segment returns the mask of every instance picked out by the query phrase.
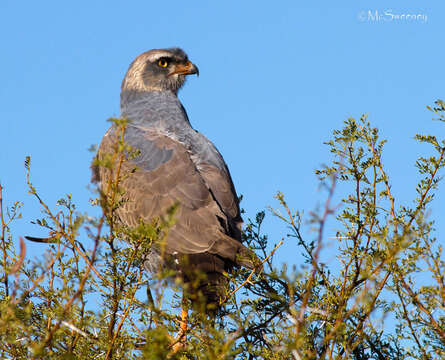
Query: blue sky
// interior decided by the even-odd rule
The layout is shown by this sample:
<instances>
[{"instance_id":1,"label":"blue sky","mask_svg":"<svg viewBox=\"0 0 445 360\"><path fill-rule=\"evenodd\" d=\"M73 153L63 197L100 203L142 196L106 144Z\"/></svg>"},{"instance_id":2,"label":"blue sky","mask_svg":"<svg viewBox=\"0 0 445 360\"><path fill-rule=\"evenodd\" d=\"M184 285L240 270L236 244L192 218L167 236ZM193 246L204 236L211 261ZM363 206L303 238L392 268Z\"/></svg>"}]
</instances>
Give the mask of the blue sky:
<instances>
[{"instance_id":1,"label":"blue sky","mask_svg":"<svg viewBox=\"0 0 445 360\"><path fill-rule=\"evenodd\" d=\"M80 211L89 211L90 145L98 143L108 127L107 118L119 115L120 84L129 64L138 54L149 49L176 46L182 47L200 68L200 78L191 77L180 95L193 125L217 145L230 167L238 193L244 195L243 205L249 218L268 205L276 206L273 196L278 190L283 191L292 206L307 213L324 200L324 194L319 192L314 170L330 159L328 148L323 144L348 116L359 118L364 112L388 141L384 158L398 203L408 203L415 196L416 172L414 166L415 158L428 149L416 144L412 137L418 132L445 134L443 124L431 121L432 116L424 107L437 99L445 99L444 47L445 5L439 2L395 1L314 2L309 5L294 1L270 2L236 1L213 2L85 1L68 2L52 1L28 2L3 0L0 4L1 69L0 106L1 134L0 181L4 188L4 201L9 204L16 200L24 201L23 218L12 227L15 235L44 235L43 231L29 222L40 215L36 201L27 194L23 163L25 156L32 155L32 181L48 204L52 205L70 191ZM433 206L432 219L442 220L445 209L445 191L441 189ZM285 229L275 220L269 219L265 230L271 234L272 242L278 242ZM289 245L288 250L279 252L279 260L294 263L295 248ZM389 15L418 14L424 16L416 20L395 20ZM445 226L437 223L438 235L443 237ZM378 20L374 17L376 13L384 17Z\"/></svg>"}]
</instances>

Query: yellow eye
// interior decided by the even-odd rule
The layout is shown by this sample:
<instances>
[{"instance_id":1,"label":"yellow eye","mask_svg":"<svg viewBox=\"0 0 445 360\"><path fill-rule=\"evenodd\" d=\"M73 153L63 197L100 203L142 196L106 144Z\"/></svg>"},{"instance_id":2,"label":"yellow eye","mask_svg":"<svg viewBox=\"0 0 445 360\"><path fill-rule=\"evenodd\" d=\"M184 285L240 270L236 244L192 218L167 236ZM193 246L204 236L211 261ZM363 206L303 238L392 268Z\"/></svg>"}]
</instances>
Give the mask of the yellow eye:
<instances>
[{"instance_id":1,"label":"yellow eye","mask_svg":"<svg viewBox=\"0 0 445 360\"><path fill-rule=\"evenodd\" d=\"M168 65L168 64L167 60L163 59L161 59L158 61L158 65L163 68L167 67Z\"/></svg>"}]
</instances>

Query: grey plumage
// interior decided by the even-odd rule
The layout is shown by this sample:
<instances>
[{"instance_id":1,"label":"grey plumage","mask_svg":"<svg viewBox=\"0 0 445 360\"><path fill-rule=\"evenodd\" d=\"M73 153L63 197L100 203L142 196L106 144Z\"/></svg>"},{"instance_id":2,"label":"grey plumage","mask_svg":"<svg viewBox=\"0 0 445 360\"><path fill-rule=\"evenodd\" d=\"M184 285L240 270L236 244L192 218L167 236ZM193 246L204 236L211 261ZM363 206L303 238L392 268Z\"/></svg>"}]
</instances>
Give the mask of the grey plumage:
<instances>
[{"instance_id":1,"label":"grey plumage","mask_svg":"<svg viewBox=\"0 0 445 360\"><path fill-rule=\"evenodd\" d=\"M190 281L194 270L207 273L207 280L200 285L209 302L216 302L223 289L224 278L222 274L236 264L253 268L257 258L241 244L241 229L242 221L237 197L229 170L218 150L207 138L192 128L185 110L177 97L177 92L185 82L185 76L198 72L197 67L190 62L182 49L176 49L152 50L142 54L133 61L122 83L121 100L121 116L127 118L130 124L126 130L125 141L141 153L123 166L123 171L128 172L137 165L137 171L122 182L127 200L118 211L119 218L126 225L133 227L141 220L149 222L154 218L163 216L171 205L179 203L176 223L170 230L166 240L164 258L160 257L160 250L155 246L147 256L147 268L154 272L159 264L171 264L174 258L186 281ZM116 135L113 127L108 130L100 145L98 156L111 152L113 142ZM99 177L103 184L110 174L102 167L99 171Z\"/></svg>"}]
</instances>

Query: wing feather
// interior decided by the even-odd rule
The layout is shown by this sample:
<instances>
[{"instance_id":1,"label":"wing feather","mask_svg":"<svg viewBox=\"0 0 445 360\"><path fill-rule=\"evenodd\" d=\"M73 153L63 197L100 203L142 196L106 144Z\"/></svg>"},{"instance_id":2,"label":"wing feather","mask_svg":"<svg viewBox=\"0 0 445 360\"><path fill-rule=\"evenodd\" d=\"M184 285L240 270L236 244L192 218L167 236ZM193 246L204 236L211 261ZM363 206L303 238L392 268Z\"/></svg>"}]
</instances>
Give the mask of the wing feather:
<instances>
[{"instance_id":1,"label":"wing feather","mask_svg":"<svg viewBox=\"0 0 445 360\"><path fill-rule=\"evenodd\" d=\"M198 168L192 160L191 155L181 143L159 132L128 126L125 139L130 146L139 150L139 156L123 163L123 171L128 172L136 166L138 170L123 180L121 185L124 189L127 200L117 212L122 222L132 227L141 220L149 222L154 218L164 216L170 207L176 203L180 204L176 217L176 223L169 231L166 241L166 253L195 254L206 252L220 256L231 261L252 267L252 263L246 260L249 251L238 240L224 224L240 220L238 203L230 175L209 164L204 164ZM116 138L112 130L103 139L99 149L99 157L111 152ZM106 180L110 175L108 169L100 169L100 180ZM242 260L236 259L241 254Z\"/></svg>"}]
</instances>

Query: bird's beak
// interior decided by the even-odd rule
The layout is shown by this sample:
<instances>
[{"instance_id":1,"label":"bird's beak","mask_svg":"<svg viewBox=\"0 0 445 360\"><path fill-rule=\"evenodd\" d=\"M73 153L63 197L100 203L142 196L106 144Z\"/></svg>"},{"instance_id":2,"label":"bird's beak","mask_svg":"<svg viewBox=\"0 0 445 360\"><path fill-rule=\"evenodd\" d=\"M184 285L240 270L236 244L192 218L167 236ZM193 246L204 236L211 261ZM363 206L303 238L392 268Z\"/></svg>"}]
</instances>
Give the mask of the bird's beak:
<instances>
[{"instance_id":1,"label":"bird's beak","mask_svg":"<svg viewBox=\"0 0 445 360\"><path fill-rule=\"evenodd\" d=\"M194 64L191 62L189 61L185 64L178 64L173 72L168 75L169 76L176 74L181 75L186 75L197 74L198 77L199 75L199 71L198 67Z\"/></svg>"}]
</instances>

